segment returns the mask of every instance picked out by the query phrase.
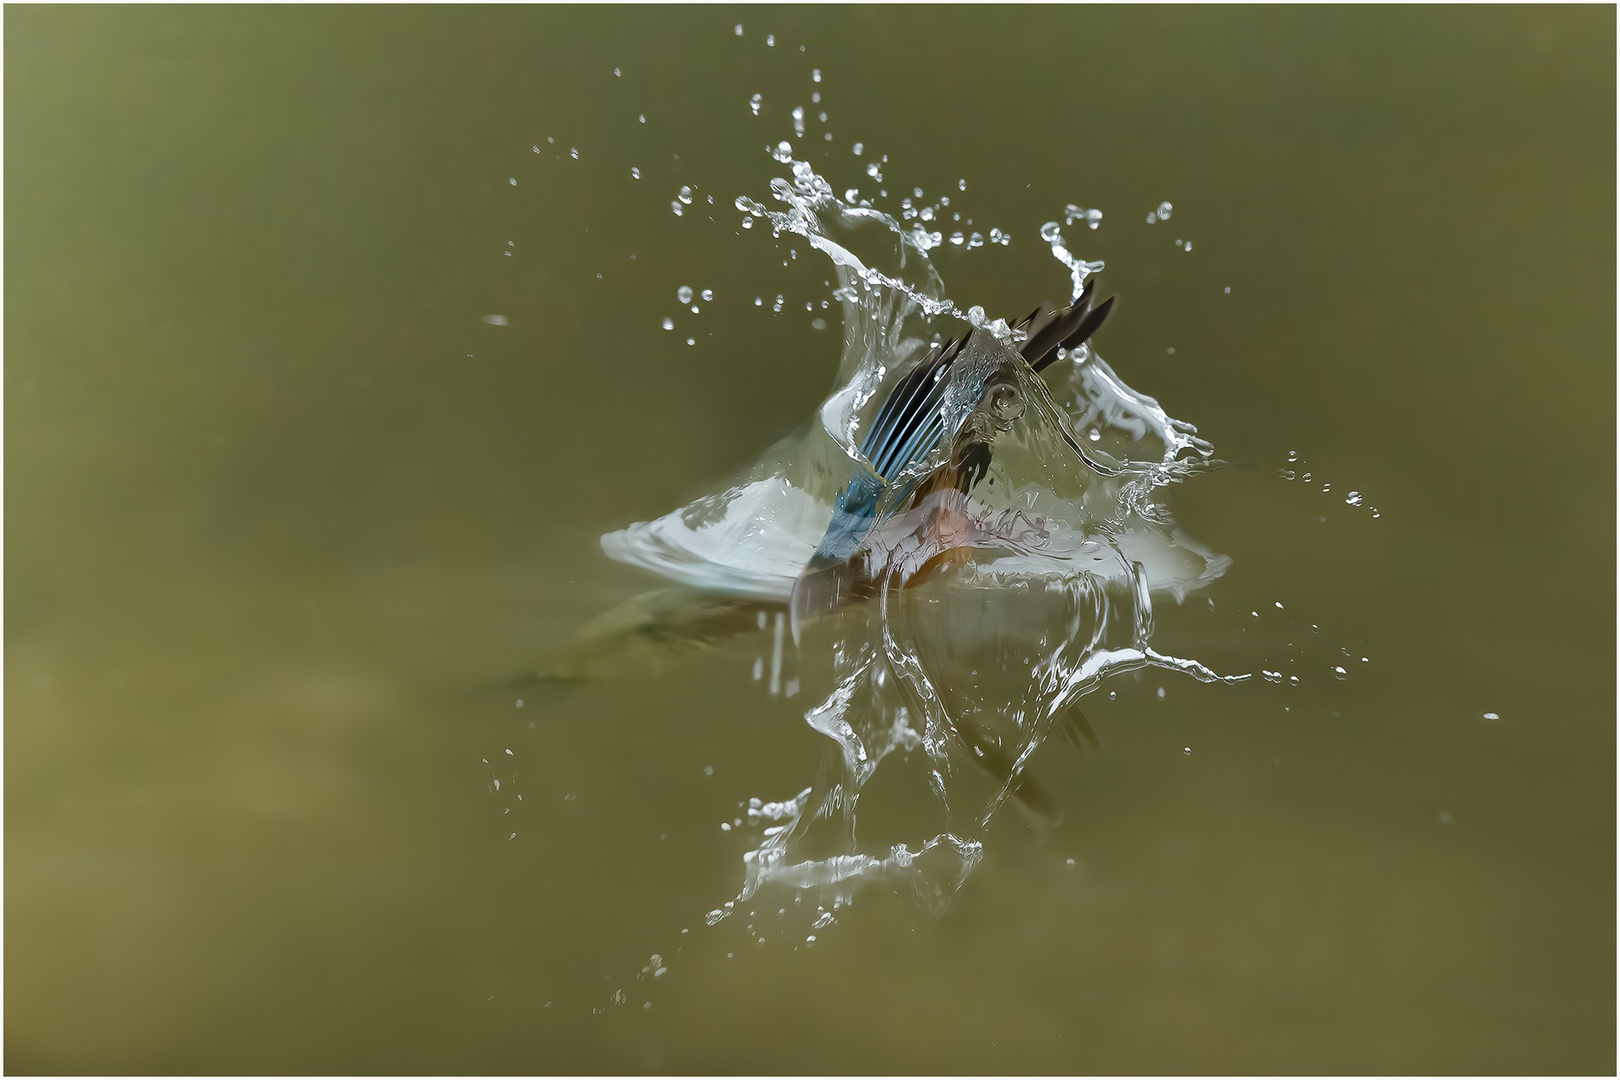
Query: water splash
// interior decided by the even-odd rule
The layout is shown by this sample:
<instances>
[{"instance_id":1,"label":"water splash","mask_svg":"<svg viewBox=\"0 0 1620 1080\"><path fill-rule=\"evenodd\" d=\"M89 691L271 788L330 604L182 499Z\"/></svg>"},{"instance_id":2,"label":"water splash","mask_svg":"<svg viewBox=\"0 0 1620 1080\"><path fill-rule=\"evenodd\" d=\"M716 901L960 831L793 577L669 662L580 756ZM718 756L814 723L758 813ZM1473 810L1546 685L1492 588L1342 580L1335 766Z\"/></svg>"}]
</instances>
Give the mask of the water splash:
<instances>
[{"instance_id":1,"label":"water splash","mask_svg":"<svg viewBox=\"0 0 1620 1080\"><path fill-rule=\"evenodd\" d=\"M803 717L829 741L816 781L793 798L750 801L746 827L760 829L758 846L744 855L744 882L737 899L709 913L713 924L768 886L818 892L836 907L873 879L906 882L924 907L941 909L981 860L984 831L1008 800L1037 821L1056 816L1026 767L1055 724L1072 735L1090 731L1076 704L1112 675L1153 666L1208 682L1244 680L1151 648L1153 594L1182 598L1223 574L1230 561L1182 533L1157 495L1166 487L1221 465L1195 429L1128 385L1086 344L1062 356L1044 380L1023 364L1013 387L1021 404L1003 426L992 462L971 486L905 499L946 465L944 448L926 455L899 476L881 477L861 449L861 439L888 393L940 338L939 320L969 322L989 365L1023 340L1021 331L951 299L929 256L943 236L927 226L949 200L924 208L906 200L899 220L848 190L843 197L783 140L768 151L788 172L770 181L771 205L744 194L734 201L745 222L768 222L774 237L798 236L831 262L845 335L834 389L813 416L726 489L664 516L602 537L604 552L709 594L784 605L827 529L841 492L864 479L892 492L859 553L875 584L871 597L809 624L800 642L800 677L818 702ZM856 830L861 792L885 761L899 757L941 819L934 834L874 838ZM1075 297L1102 265L1073 255L1056 220L1040 230L1054 257L1068 269ZM947 396L951 432L969 420L977 389L956 404ZM1064 221L1096 227L1102 213L1069 205Z\"/></svg>"}]
</instances>

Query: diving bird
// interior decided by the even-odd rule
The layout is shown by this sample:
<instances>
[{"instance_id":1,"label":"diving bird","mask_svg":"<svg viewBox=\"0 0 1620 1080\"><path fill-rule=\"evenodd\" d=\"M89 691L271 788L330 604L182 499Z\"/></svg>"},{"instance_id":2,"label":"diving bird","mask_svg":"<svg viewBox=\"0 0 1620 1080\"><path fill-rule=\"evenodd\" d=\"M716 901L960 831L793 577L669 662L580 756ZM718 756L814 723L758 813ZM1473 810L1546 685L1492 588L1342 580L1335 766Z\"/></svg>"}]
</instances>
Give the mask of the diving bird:
<instances>
[{"instance_id":1,"label":"diving bird","mask_svg":"<svg viewBox=\"0 0 1620 1080\"><path fill-rule=\"evenodd\" d=\"M980 364L954 396L956 409L948 407L947 394L976 334L986 332L975 329L960 337L934 346L890 391L859 446L873 471L856 470L835 501L831 522L794 588L790 604L795 636L803 620L870 595L876 583L847 569L878 519L880 503L907 509L917 508L932 493L950 488L964 495L988 473L996 436L1008 430L1027 408L1009 357L1003 355L998 363ZM1040 305L1013 328L1025 335L1016 355L1037 374L1058 358L1059 350L1072 350L1085 343L1107 318L1116 297L1093 306L1094 283L1088 283L1072 305L1057 310ZM950 430L950 454L941 468L925 476L904 477L908 467L928 456ZM1070 439L1071 447L1098 471L1109 472Z\"/></svg>"}]
</instances>

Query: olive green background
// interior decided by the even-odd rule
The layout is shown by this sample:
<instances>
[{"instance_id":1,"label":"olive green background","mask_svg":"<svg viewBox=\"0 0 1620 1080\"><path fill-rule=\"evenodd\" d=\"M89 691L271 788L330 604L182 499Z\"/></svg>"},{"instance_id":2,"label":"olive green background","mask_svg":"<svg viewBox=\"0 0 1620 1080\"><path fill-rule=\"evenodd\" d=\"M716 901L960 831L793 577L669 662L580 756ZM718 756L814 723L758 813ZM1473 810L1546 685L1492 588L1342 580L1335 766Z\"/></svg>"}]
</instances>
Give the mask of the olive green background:
<instances>
[{"instance_id":1,"label":"olive green background","mask_svg":"<svg viewBox=\"0 0 1620 1080\"><path fill-rule=\"evenodd\" d=\"M5 1069L16 1072L1613 1072L1615 1065L1615 16L1613 8L8 8L5 13ZM810 780L820 750L796 700L769 697L747 674L765 644L749 638L527 707L476 689L524 670L581 622L650 582L600 556L597 536L711 490L806 416L830 386L839 335L809 326L828 268L737 224L736 195L763 198L795 103L813 117L802 148L841 190L883 153L889 202L915 184L1013 243L938 256L953 299L1016 315L1068 287L1035 232L1069 201L1105 210L1101 229L1066 232L1121 298L1098 346L1125 379L1198 427L1235 466L1173 493L1181 523L1236 562L1207 597L1159 607L1159 647L1230 671L1287 670L1302 682L1213 688L1151 674L1091 700L1101 755L1049 746L1034 766L1067 818L1044 842L1010 814L992 828L985 863L937 923L874 889L806 948L700 918L739 887L745 836L718 829L747 797L786 798ZM716 291L699 316L677 309L680 284ZM674 959L656 984L635 979L653 951ZM1313 484L1276 478L1292 449ZM682 218L668 206L683 184L698 196Z\"/></svg>"}]
</instances>

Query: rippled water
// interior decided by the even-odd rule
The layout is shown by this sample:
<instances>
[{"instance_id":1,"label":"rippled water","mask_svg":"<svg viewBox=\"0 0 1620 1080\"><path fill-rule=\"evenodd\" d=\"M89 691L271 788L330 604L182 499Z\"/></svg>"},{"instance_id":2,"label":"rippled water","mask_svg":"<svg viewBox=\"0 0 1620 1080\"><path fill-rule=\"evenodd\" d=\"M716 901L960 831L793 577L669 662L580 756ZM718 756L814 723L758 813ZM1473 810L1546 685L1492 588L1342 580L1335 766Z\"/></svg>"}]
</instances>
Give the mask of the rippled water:
<instances>
[{"instance_id":1,"label":"rippled water","mask_svg":"<svg viewBox=\"0 0 1620 1080\"><path fill-rule=\"evenodd\" d=\"M887 10L7 9L6 1060L8 1071L1611 1072L1614 1067L1614 16L1611 10ZM1120 298L1091 349L1016 387L1030 403L961 507L961 567L795 623L789 602L880 400L917 349L1073 296L1088 282ZM869 549L904 570L906 508L894 508Z\"/></svg>"}]
</instances>

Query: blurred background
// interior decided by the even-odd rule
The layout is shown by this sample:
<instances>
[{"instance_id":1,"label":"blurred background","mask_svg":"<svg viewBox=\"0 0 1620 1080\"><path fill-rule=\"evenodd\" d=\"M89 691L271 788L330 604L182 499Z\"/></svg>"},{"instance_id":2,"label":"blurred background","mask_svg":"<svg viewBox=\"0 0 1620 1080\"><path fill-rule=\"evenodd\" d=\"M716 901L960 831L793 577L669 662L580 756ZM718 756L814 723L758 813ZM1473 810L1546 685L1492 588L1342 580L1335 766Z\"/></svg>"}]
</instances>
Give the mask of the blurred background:
<instances>
[{"instance_id":1,"label":"blurred background","mask_svg":"<svg viewBox=\"0 0 1620 1080\"><path fill-rule=\"evenodd\" d=\"M1615 1070L1615 13L1613 8L73 8L5 10L5 1069L10 1072L1594 1072ZM1159 607L1158 647L1230 671L1284 670L1300 680L1217 688L1150 673L1087 699L1101 754L1049 745L1033 764L1066 818L1045 840L1004 814L977 872L939 921L875 889L814 944L701 920L741 885L739 800L787 798L810 781L820 750L802 710L748 677L761 642L746 639L541 703L479 689L527 670L585 620L655 582L600 555L598 536L716 489L816 407L837 368L838 322L816 329L828 266L739 223L735 197L765 199L786 137L837 186L874 187L863 166L881 158L888 207L917 186L1012 242L937 253L952 299L1010 316L1067 296L1068 277L1036 235L1068 202L1104 210L1100 228L1065 230L1120 302L1096 344L1123 378L1199 428L1234 467L1175 491L1171 505L1186 530L1235 561L1206 597ZM695 316L675 299L683 284L715 295Z\"/></svg>"}]
</instances>

